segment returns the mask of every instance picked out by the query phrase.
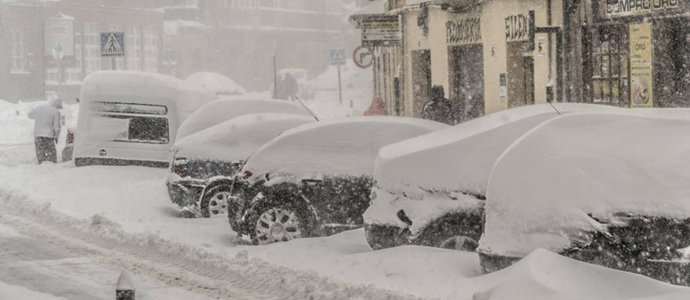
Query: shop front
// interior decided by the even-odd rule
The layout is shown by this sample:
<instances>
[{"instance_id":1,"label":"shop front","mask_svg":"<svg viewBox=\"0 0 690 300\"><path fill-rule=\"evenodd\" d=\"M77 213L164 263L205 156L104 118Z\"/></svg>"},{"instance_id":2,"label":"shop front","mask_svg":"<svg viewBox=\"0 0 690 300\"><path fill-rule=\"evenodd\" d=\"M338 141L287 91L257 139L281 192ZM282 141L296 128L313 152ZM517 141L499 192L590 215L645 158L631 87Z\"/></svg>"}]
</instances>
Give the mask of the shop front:
<instances>
[{"instance_id":1,"label":"shop front","mask_svg":"<svg viewBox=\"0 0 690 300\"><path fill-rule=\"evenodd\" d=\"M484 72L483 49L481 30L481 16L477 15L461 15L446 21L446 36L448 47L448 60L449 98L456 108L456 117L459 122L470 120L484 115L485 111L484 94Z\"/></svg>"},{"instance_id":2,"label":"shop front","mask_svg":"<svg viewBox=\"0 0 690 300\"><path fill-rule=\"evenodd\" d=\"M584 75L590 78L590 95L586 95L591 102L623 107L689 107L690 101L683 95L690 93L690 17L685 0L593 0L593 25L588 29L591 40L590 57L591 69Z\"/></svg>"}]
</instances>

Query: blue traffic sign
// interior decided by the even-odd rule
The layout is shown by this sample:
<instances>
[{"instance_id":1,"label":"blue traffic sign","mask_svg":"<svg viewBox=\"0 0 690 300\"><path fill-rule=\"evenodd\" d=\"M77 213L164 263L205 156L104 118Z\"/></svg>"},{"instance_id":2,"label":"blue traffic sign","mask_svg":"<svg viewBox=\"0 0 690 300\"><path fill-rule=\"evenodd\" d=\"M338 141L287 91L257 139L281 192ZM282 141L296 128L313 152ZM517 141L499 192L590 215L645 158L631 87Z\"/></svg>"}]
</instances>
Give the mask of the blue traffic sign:
<instances>
[{"instance_id":1,"label":"blue traffic sign","mask_svg":"<svg viewBox=\"0 0 690 300\"><path fill-rule=\"evenodd\" d=\"M125 51L124 32L104 32L100 34L101 48L101 56L106 57L112 57L125 56Z\"/></svg>"},{"instance_id":2,"label":"blue traffic sign","mask_svg":"<svg viewBox=\"0 0 690 300\"><path fill-rule=\"evenodd\" d=\"M342 49L330 49L330 65L345 65L346 63L345 49L340 48Z\"/></svg>"}]
</instances>

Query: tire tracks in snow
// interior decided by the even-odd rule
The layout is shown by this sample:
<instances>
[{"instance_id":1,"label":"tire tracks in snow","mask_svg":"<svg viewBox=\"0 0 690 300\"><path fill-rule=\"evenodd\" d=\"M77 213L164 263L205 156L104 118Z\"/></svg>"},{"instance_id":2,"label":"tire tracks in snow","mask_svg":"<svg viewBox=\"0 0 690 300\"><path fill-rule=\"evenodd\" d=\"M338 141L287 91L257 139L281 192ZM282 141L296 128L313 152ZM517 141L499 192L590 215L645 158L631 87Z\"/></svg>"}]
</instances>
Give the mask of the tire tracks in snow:
<instances>
[{"instance_id":1,"label":"tire tracks in snow","mask_svg":"<svg viewBox=\"0 0 690 300\"><path fill-rule=\"evenodd\" d=\"M258 259L248 259L246 252L241 252L233 258L183 244L166 240L154 234L130 234L122 230L119 224L99 215L95 215L88 220L78 219L50 208L50 203L36 204L18 191L8 191L0 188L0 222L12 227L29 236L62 244L91 258L118 265L136 274L145 274L173 286L177 286L220 299L259 299L263 300L284 299L350 299L377 300L389 299L414 300L419 298L369 286L350 284L322 276L314 272L300 271L272 265Z\"/></svg>"}]
</instances>

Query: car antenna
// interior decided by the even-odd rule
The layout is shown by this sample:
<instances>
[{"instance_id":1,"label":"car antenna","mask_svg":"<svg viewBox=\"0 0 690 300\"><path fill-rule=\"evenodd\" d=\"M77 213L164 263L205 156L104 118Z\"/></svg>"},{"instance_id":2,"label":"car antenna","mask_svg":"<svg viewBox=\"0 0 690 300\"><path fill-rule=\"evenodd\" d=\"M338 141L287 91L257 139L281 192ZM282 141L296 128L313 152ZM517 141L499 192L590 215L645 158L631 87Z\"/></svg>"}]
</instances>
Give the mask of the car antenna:
<instances>
[{"instance_id":1,"label":"car antenna","mask_svg":"<svg viewBox=\"0 0 690 300\"><path fill-rule=\"evenodd\" d=\"M316 115L305 105L304 104L296 95L295 97L304 108L317 120L315 121L320 121Z\"/></svg>"}]
</instances>

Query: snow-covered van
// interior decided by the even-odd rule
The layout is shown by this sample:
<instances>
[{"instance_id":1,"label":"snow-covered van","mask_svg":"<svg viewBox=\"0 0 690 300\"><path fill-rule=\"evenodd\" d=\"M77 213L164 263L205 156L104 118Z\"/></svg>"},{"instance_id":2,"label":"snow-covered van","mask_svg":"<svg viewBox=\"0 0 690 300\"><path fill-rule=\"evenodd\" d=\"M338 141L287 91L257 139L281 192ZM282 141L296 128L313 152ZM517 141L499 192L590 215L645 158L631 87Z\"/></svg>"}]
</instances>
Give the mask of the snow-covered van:
<instances>
[{"instance_id":1,"label":"snow-covered van","mask_svg":"<svg viewBox=\"0 0 690 300\"><path fill-rule=\"evenodd\" d=\"M215 95L189 87L184 81L169 76L150 73L126 71L101 71L88 75L82 86L80 97L80 108L77 127L79 134L75 141L74 158L76 166L97 164L106 165L141 165L167 168L169 160L169 150L173 143L177 132L178 126L196 110L214 99Z\"/></svg>"},{"instance_id":2,"label":"snow-covered van","mask_svg":"<svg viewBox=\"0 0 690 300\"><path fill-rule=\"evenodd\" d=\"M364 214L365 230L367 241L374 250L408 244L413 244L462 250L474 250L483 231L484 208L488 182L495 163L506 149L523 135L542 123L563 114L592 111L615 111L620 109L606 106L581 104L555 104L558 112L548 104L520 107L492 114L439 131L384 147L379 153L374 172L375 186L372 190L372 203Z\"/></svg>"},{"instance_id":3,"label":"snow-covered van","mask_svg":"<svg viewBox=\"0 0 690 300\"><path fill-rule=\"evenodd\" d=\"M690 143L686 140L690 127L690 109L644 109L640 110L626 110L610 113L564 115L544 122L512 144L494 166L487 192L485 231L479 242L478 252L484 271L491 272L508 266L538 249L545 249L574 259L607 267L640 274L673 284L690 285L690 183Z\"/></svg>"},{"instance_id":4,"label":"snow-covered van","mask_svg":"<svg viewBox=\"0 0 690 300\"><path fill-rule=\"evenodd\" d=\"M238 196L237 206L228 215L233 230L239 234L249 235L256 245L290 240L295 238L328 235L363 226L362 214L369 205L373 166L380 147L449 127L447 125L432 121L414 118L373 116L338 119L311 123L290 129L260 148L252 155L238 172L232 192ZM214 185L232 183L222 179L210 184L205 190L211 191Z\"/></svg>"}]
</instances>

